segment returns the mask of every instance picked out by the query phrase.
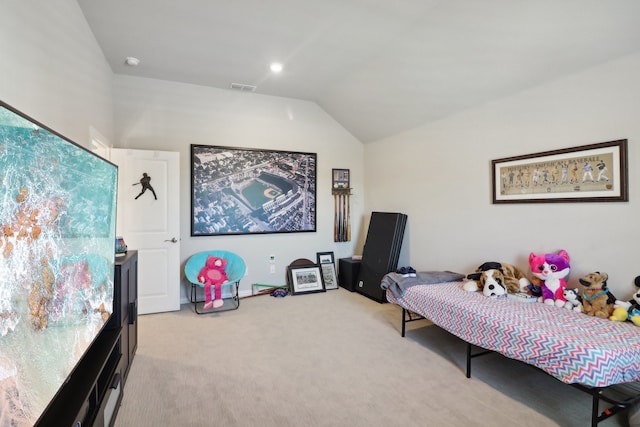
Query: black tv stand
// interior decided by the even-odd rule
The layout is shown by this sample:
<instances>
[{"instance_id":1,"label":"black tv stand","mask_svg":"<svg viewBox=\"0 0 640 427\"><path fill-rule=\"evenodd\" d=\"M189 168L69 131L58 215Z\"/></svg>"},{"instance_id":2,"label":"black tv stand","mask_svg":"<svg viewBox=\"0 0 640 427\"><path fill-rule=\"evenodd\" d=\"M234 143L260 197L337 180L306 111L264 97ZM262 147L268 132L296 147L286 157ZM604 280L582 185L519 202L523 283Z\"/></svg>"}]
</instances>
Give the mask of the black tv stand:
<instances>
[{"instance_id":1,"label":"black tv stand","mask_svg":"<svg viewBox=\"0 0 640 427\"><path fill-rule=\"evenodd\" d=\"M82 427L89 426L104 427L113 425L121 402L125 381L137 347L137 251L130 251L123 257L116 258L115 268L113 312L105 326L85 353L72 373L36 424L37 427L59 426Z\"/></svg>"}]
</instances>

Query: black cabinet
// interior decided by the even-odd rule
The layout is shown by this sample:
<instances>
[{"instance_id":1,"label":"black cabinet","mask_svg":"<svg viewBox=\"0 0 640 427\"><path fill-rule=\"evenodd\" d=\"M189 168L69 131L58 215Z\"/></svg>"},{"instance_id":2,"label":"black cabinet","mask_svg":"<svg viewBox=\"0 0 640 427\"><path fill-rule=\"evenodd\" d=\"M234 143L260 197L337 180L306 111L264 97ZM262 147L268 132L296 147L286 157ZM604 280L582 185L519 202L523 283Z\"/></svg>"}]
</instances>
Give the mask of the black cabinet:
<instances>
[{"instance_id":1,"label":"black cabinet","mask_svg":"<svg viewBox=\"0 0 640 427\"><path fill-rule=\"evenodd\" d=\"M85 353L74 370L38 422L37 427L53 426L72 427L85 426L104 427L113 426L122 397L124 384L137 347L137 251L129 251L125 256L116 259L114 282L113 312L103 329Z\"/></svg>"},{"instance_id":2,"label":"black cabinet","mask_svg":"<svg viewBox=\"0 0 640 427\"><path fill-rule=\"evenodd\" d=\"M338 281L340 286L350 291L355 291L359 274L361 262L360 260L355 260L351 258L340 258L338 268Z\"/></svg>"},{"instance_id":3,"label":"black cabinet","mask_svg":"<svg viewBox=\"0 0 640 427\"><path fill-rule=\"evenodd\" d=\"M125 256L116 259L114 283L115 292L114 303L114 311L109 325L112 327L121 327L122 355L122 365L123 385L126 380L137 346L137 281L138 259L137 251L128 251ZM115 305L115 300L119 300L121 304Z\"/></svg>"},{"instance_id":4,"label":"black cabinet","mask_svg":"<svg viewBox=\"0 0 640 427\"><path fill-rule=\"evenodd\" d=\"M104 426L104 417L100 418L98 414L105 405L114 398L119 404L120 394L120 382L119 363L121 358L120 345L120 334L118 329L103 329L102 331L87 350L78 364L36 425L39 427L50 426Z\"/></svg>"}]
</instances>

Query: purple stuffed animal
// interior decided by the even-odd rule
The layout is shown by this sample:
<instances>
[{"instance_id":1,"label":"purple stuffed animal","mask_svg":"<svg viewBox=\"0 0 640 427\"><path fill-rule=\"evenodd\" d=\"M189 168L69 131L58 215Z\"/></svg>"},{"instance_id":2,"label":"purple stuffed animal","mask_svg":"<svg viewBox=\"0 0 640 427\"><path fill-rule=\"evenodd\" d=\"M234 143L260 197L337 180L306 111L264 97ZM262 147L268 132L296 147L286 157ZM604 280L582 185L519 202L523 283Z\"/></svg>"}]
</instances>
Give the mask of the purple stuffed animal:
<instances>
[{"instance_id":1,"label":"purple stuffed animal","mask_svg":"<svg viewBox=\"0 0 640 427\"><path fill-rule=\"evenodd\" d=\"M563 293L566 286L566 280L570 271L570 261L568 253L564 250L561 250L556 254L551 253L536 255L532 252L529 257L529 262L532 274L542 280L542 301L546 304L562 307L567 303Z\"/></svg>"}]
</instances>

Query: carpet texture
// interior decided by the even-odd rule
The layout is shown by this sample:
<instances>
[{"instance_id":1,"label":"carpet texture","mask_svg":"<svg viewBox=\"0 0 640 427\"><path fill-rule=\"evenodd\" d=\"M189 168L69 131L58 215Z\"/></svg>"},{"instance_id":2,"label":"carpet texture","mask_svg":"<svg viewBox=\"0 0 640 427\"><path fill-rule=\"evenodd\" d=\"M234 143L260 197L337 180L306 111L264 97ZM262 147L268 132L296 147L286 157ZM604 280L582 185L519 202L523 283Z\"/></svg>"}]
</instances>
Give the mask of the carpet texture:
<instances>
[{"instance_id":1,"label":"carpet texture","mask_svg":"<svg viewBox=\"0 0 640 427\"><path fill-rule=\"evenodd\" d=\"M189 304L177 312L140 316L138 349L125 386L122 403L115 423L117 427L144 426L298 427L447 426L554 426L581 427L590 425L591 397L584 393L524 364L493 354L473 359L471 380L464 376L466 344L425 320L408 325L407 338L400 337L401 310L392 304L380 304L342 288L321 293L274 298L267 295L243 299L238 311L197 316ZM602 427L627 426L626 413L600 423Z\"/></svg>"}]
</instances>

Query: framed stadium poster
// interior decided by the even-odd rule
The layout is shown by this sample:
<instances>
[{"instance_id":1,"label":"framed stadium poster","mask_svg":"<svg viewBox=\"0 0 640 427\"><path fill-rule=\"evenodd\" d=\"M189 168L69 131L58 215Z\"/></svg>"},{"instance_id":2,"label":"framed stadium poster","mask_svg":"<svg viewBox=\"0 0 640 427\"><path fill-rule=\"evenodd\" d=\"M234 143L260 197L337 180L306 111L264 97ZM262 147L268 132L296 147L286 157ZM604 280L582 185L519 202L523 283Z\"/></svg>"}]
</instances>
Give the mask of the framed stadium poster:
<instances>
[{"instance_id":1,"label":"framed stadium poster","mask_svg":"<svg viewBox=\"0 0 640 427\"><path fill-rule=\"evenodd\" d=\"M191 145L191 236L200 236L306 232L316 232L316 200L317 154L311 153L202 145Z\"/></svg>"}]
</instances>

